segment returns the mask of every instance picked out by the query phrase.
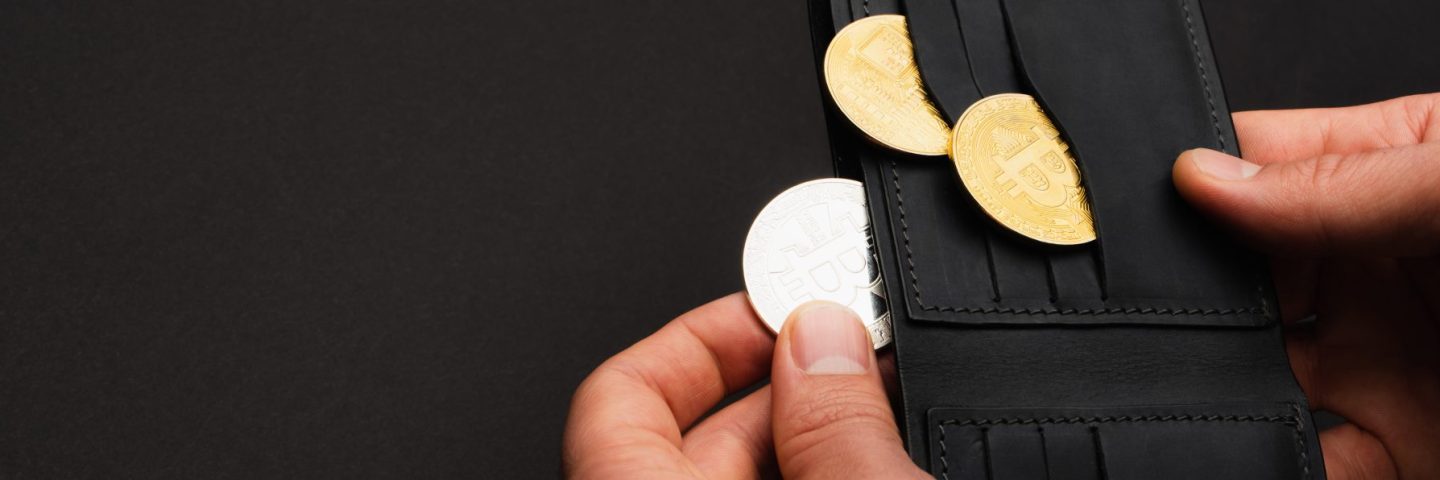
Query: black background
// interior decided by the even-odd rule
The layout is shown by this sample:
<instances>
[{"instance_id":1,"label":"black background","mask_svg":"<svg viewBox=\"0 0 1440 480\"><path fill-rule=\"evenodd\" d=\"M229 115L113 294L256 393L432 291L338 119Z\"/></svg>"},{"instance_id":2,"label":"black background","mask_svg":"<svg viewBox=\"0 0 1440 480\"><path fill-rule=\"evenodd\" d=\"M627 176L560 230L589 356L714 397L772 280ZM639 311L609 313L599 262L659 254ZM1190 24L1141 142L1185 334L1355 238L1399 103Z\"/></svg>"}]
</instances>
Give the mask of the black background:
<instances>
[{"instance_id":1,"label":"black background","mask_svg":"<svg viewBox=\"0 0 1440 480\"><path fill-rule=\"evenodd\" d=\"M49 0L0 4L0 478L141 477L544 477L558 474L559 442L570 392L594 365L688 308L741 288L738 254L752 214L783 187L831 172L803 2L535 2L445 1L59 2ZM1433 2L1210 0L1204 7L1234 109L1342 105L1440 89Z\"/></svg>"}]
</instances>

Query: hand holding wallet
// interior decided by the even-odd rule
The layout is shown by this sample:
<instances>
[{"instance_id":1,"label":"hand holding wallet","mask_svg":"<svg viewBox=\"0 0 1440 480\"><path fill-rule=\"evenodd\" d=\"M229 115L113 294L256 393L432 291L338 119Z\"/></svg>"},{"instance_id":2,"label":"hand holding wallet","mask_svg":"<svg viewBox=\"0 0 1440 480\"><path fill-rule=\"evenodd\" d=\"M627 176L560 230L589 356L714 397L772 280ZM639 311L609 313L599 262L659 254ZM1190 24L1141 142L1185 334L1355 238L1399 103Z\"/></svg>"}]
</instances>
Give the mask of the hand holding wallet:
<instances>
[{"instance_id":1,"label":"hand holding wallet","mask_svg":"<svg viewBox=\"0 0 1440 480\"><path fill-rule=\"evenodd\" d=\"M858 16L900 12L915 17L917 57L939 108L953 122L957 104L1005 90L1036 94L1075 146L1096 207L1098 242L1076 248L1038 248L994 228L957 189L954 172L873 145L831 115L837 172L863 180L895 321L895 357L874 355L859 323L837 306L802 305L784 324L775 348L756 335L760 321L733 296L695 310L605 364L578 391L566 437L567 472L574 476L621 478L662 471L700 476L752 476L771 470L767 452L776 445L780 471L791 477L892 477L918 474L904 456L941 478L1335 478L1440 476L1435 405L1440 399L1440 205L1436 115L1440 96L1411 97L1360 108L1228 114L1197 1L1164 4L1121 0L1073 5L1038 0L889 2L858 0L813 3L817 40ZM759 381L768 370L774 382L707 416L720 398ZM1309 409L1334 410L1349 423L1318 433ZM900 424L890 420L880 378L897 376L900 390L891 397ZM1273 284L1264 260L1242 244L1276 257ZM1201 214L1235 230L1226 235ZM966 28L976 17L1000 20Z\"/></svg>"},{"instance_id":2,"label":"hand holding wallet","mask_svg":"<svg viewBox=\"0 0 1440 480\"><path fill-rule=\"evenodd\" d=\"M1339 413L1350 422L1320 433L1328 478L1433 478L1440 474L1436 403L1440 401L1440 337L1436 336L1440 294L1440 229L1426 213L1440 208L1432 183L1440 173L1436 145L1424 137L1436 124L1408 122L1407 117L1440 118L1440 94L1345 109L1240 113L1235 116L1238 138L1249 148L1246 161L1214 151L1187 151L1174 165L1176 185L1191 203L1234 229L1236 234L1275 256L1277 291L1285 317L1290 362L1312 405ZM771 463L774 425L786 425L788 439L811 437L830 442L827 459L787 470L798 477L839 472L897 478L916 473L908 462L877 377L895 378L893 355L869 356L869 346L856 346L843 335L817 336L865 359L856 379L833 381L850 393L839 396L813 387L783 400L788 407L772 409L772 387L762 388L696 423L696 412L712 409L722 394L741 390L771 372L773 349L767 332L739 294L697 309L616 357L592 374L576 397L566 435L566 470L575 478L631 478L653 474L665 464L711 478L769 472L778 466ZM832 376L853 362L817 362L812 347L808 362ZM1325 124L1364 126L1335 130L1326 138L1312 134ZM631 420L648 419L654 431L636 430ZM638 378L653 378L655 384L636 385ZM1071 472L1050 468L1051 478ZM1295 324L1297 320L1313 315L1315 322ZM778 384L793 385L793 372ZM632 373L616 375L619 363ZM861 441L853 429L870 432ZM780 457L788 464L794 453Z\"/></svg>"},{"instance_id":3,"label":"hand holding wallet","mask_svg":"<svg viewBox=\"0 0 1440 480\"><path fill-rule=\"evenodd\" d=\"M1176 186L1195 206L1235 229L1235 234L1277 257L1275 275L1292 366L1312 405L1343 415L1350 422L1320 433L1328 478L1433 478L1440 474L1437 404L1440 400L1440 316L1440 228L1427 213L1440 209L1433 182L1440 173L1435 140L1424 135L1437 124L1408 122L1408 118L1440 118L1440 94L1345 109L1240 113L1235 116L1238 138L1249 148L1246 161L1214 151L1187 151L1174 165ZM831 349L864 356L864 362L819 362L814 354L800 356L830 379L846 366L863 363L852 380L825 380L846 390L846 396L815 388L789 391L783 407L772 410L772 387L764 387L698 421L725 394L741 391L777 368L795 368L799 361L774 362L771 337L740 294L696 309L605 364L577 392L566 432L566 472L574 478L636 478L670 468L708 478L746 476L774 471L772 431L780 424L789 429L784 438L813 438L830 443L817 451L839 452L786 471L798 477L835 473L897 478L918 473L907 462L878 377L895 378L893 355L870 356L868 344L845 341L862 335L819 335L832 341ZM1045 456L1040 462L1051 479L1085 471L1059 470ZM1323 124L1363 126L1332 131L1329 136L1313 135ZM793 387L800 376L790 372L778 384ZM1298 319L1313 315L1316 321L1295 325ZM797 456L787 451L782 464Z\"/></svg>"},{"instance_id":4,"label":"hand holding wallet","mask_svg":"<svg viewBox=\"0 0 1440 480\"><path fill-rule=\"evenodd\" d=\"M1440 200L1435 188L1440 177L1440 138L1426 132L1440 131L1440 95L1432 94L1349 108L1236 113L1234 120L1246 160L1206 149L1184 153L1174 168L1174 182L1184 196L1211 217L1231 227L1237 236L1272 256L1278 297L1287 328L1287 349L1294 372L1312 407L1333 412L1345 418L1347 423L1319 432L1329 478L1440 478L1440 413L1431 407L1440 404L1440 231L1436 221Z\"/></svg>"}]
</instances>

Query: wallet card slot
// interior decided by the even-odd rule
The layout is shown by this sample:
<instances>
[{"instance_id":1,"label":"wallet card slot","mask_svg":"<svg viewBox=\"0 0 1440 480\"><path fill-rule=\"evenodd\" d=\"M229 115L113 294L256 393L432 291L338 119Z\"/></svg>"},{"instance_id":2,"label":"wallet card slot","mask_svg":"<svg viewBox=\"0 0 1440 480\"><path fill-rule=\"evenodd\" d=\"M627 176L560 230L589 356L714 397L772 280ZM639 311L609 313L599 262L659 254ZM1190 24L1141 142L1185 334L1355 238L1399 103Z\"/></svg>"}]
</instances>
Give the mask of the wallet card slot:
<instances>
[{"instance_id":1,"label":"wallet card slot","mask_svg":"<svg viewBox=\"0 0 1440 480\"><path fill-rule=\"evenodd\" d=\"M905 222L896 231L897 258L905 271L906 293L905 297L916 318L978 322L1044 323L1041 317L1015 315L1019 312L1042 312L1068 308L1091 308L1101 304L1102 295L1091 250L1084 246L1057 249L1034 243L996 225L964 191L949 161L911 168L918 158L890 162L887 183L895 210L891 216ZM907 0L904 4L921 72L939 107L953 120L982 95L1020 91L998 0ZM956 255L973 255L984 253L985 271L969 258ZM982 273L989 274L989 285L976 283ZM936 220L950 224L932 224Z\"/></svg>"},{"instance_id":2,"label":"wallet card slot","mask_svg":"<svg viewBox=\"0 0 1440 480\"><path fill-rule=\"evenodd\" d=\"M1091 205L1098 237L1106 309L1128 309L1214 317L1219 323L1259 325L1271 320L1260 257L1240 249L1185 204L1169 181L1171 166L1179 152L1196 146L1234 150L1234 143L1218 79L1205 73L1214 71L1203 29L1196 29L1199 9L1188 0L1073 2L1034 0L1005 0L1018 65L1034 94L1064 133L1078 160Z\"/></svg>"},{"instance_id":3,"label":"wallet card slot","mask_svg":"<svg viewBox=\"0 0 1440 480\"><path fill-rule=\"evenodd\" d=\"M974 72L972 71L956 8L951 0L905 0L904 7L908 25L914 45L914 54L925 86L935 101L935 106L952 126L966 108L981 98Z\"/></svg>"},{"instance_id":4,"label":"wallet card slot","mask_svg":"<svg viewBox=\"0 0 1440 480\"><path fill-rule=\"evenodd\" d=\"M975 227L986 232L998 296L994 299L999 303L1010 305L1022 304L1040 307L1050 303L1055 296L1053 278L1050 274L1047 258L1043 251L1038 251L1024 239L1018 237L1011 232L1001 231L984 223L980 223ZM991 222L987 217L982 222Z\"/></svg>"},{"instance_id":5,"label":"wallet card slot","mask_svg":"<svg viewBox=\"0 0 1440 480\"><path fill-rule=\"evenodd\" d=\"M1314 433L1298 405L1253 403L1089 408L933 408L928 413L932 444L931 472L943 479L1015 479L1034 478L1135 479L1161 478L1308 479L1315 477L1309 439Z\"/></svg>"},{"instance_id":6,"label":"wallet card slot","mask_svg":"<svg viewBox=\"0 0 1440 480\"><path fill-rule=\"evenodd\" d=\"M1169 183L1169 165L1177 151L1157 156L1181 141L1169 140L1213 132L1158 117L1139 105L1108 106L1099 99L1123 97L1134 84L1113 82L1120 60L1144 64L1155 48L1171 48L1188 55L1188 38L1155 37L1169 47L1111 46L1129 39L1107 22L1073 12L1087 9L1061 2L1030 0L955 0L952 10L995 11L1018 26L964 29L965 19L957 17L947 38L968 45L990 44L984 66L971 63L968 56L950 61L1001 71L999 75L974 74L988 78L1020 75L1018 82L1045 104L1076 153L1091 199L1100 240L1084 246L1056 247L1030 242L998 227L969 197L949 161L876 150L877 178L866 178L866 189L884 191L882 208L890 224L888 241L878 241L880 262L896 273L885 278L892 288L891 304L899 319L965 324L1136 324L1250 326L1272 322L1260 270L1246 263L1255 259L1230 245L1182 204ZM1199 108L1182 80L1178 86L1162 87L1138 94L1139 98L1159 97L1178 108ZM1150 17L1184 13L1113 0L1095 7L1101 14L1122 9L1121 16ZM870 2L831 4L832 13L860 15L895 12L895 2ZM1110 123L1126 130L1154 126L1153 137L1116 135L1105 128ZM1083 44L1104 61L1089 66L1084 58L1064 57L1076 53L1069 44ZM943 3L909 0L906 10L915 18L917 7L944 11ZM912 18L912 36L924 45L927 21ZM1164 56L1152 63L1194 67L1193 57L1180 56L1180 62ZM1115 111L1151 113L1144 120L1111 118ZM1176 75L1184 72L1172 65L1155 71ZM920 65L924 76L939 64ZM1069 41L1069 35L1100 40ZM970 90L981 92L971 79Z\"/></svg>"},{"instance_id":7,"label":"wallet card slot","mask_svg":"<svg viewBox=\"0 0 1440 480\"><path fill-rule=\"evenodd\" d=\"M1098 274L1098 270L1093 250L1086 249L1051 253L1048 257L1048 262L1055 289L1053 303L1066 305L1079 309L1090 309L1103 308L1103 302L1106 296Z\"/></svg>"},{"instance_id":8,"label":"wallet card slot","mask_svg":"<svg viewBox=\"0 0 1440 480\"><path fill-rule=\"evenodd\" d=\"M1033 479L1048 478L1048 469L1043 430L1040 426L1019 425L989 427L981 429L985 438L988 470L991 478L1000 479Z\"/></svg>"},{"instance_id":9,"label":"wallet card slot","mask_svg":"<svg viewBox=\"0 0 1440 480\"><path fill-rule=\"evenodd\" d=\"M1012 59L1006 28L999 0L905 0L905 10L915 46L915 54L923 79L939 110L953 124L969 106L985 96L1023 91Z\"/></svg>"},{"instance_id":10,"label":"wallet card slot","mask_svg":"<svg viewBox=\"0 0 1440 480\"><path fill-rule=\"evenodd\" d=\"M900 286L903 301L911 315L944 314L945 305L958 304L993 305L1000 292L992 268L1011 268L992 259L987 244L988 233L981 222L980 213L974 209L934 208L943 205L964 205L965 193L947 162L931 161L891 161L881 162L879 183L886 193L892 226L892 251L900 277L885 279ZM898 305L896 299L891 299L892 309Z\"/></svg>"},{"instance_id":11,"label":"wallet card slot","mask_svg":"<svg viewBox=\"0 0 1440 480\"><path fill-rule=\"evenodd\" d=\"M969 61L975 74L975 84L982 97L1005 93L1021 92L1022 88L1011 53L1008 29L1002 11L1000 0L951 0L959 19Z\"/></svg>"}]
</instances>

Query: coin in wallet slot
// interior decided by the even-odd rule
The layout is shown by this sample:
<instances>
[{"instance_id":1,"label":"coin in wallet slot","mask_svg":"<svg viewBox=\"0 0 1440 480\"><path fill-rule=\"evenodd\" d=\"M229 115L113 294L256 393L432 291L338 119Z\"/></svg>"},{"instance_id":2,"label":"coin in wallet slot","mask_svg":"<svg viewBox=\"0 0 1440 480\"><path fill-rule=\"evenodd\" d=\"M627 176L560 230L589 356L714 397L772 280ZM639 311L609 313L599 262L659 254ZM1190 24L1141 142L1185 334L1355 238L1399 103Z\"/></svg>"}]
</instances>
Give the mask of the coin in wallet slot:
<instances>
[{"instance_id":1,"label":"coin in wallet slot","mask_svg":"<svg viewBox=\"0 0 1440 480\"><path fill-rule=\"evenodd\" d=\"M928 98L915 62L905 17L898 15L878 15L855 21L839 31L828 46L823 63L824 79L832 98L842 113L868 137L890 148L917 155L946 156L950 132L949 126Z\"/></svg>"},{"instance_id":2,"label":"coin in wallet slot","mask_svg":"<svg viewBox=\"0 0 1440 480\"><path fill-rule=\"evenodd\" d=\"M970 107L956 123L951 144L951 158L965 187L982 209L994 220L1013 231L1037 241L1058 245L1075 245L1096 240L1091 214L1074 156L1058 130L1034 98L1023 94L999 94L982 99Z\"/></svg>"}]
</instances>

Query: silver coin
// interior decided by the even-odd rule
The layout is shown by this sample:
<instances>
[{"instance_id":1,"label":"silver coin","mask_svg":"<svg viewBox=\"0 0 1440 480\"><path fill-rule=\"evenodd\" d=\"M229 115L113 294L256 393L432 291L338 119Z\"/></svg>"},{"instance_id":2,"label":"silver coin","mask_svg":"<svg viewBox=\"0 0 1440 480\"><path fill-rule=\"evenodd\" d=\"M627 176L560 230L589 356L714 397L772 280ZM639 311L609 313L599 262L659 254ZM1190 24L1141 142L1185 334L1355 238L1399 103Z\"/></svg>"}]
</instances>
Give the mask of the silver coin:
<instances>
[{"instance_id":1,"label":"silver coin","mask_svg":"<svg viewBox=\"0 0 1440 480\"><path fill-rule=\"evenodd\" d=\"M863 187L859 182L845 179L819 179L796 185L777 196L759 213L747 236L743 257L743 268L747 292L752 306L763 321L777 333L792 310L808 301L825 300L848 306L859 315L869 331L871 340L877 349L891 343L891 322L881 277L875 257Z\"/></svg>"}]
</instances>

